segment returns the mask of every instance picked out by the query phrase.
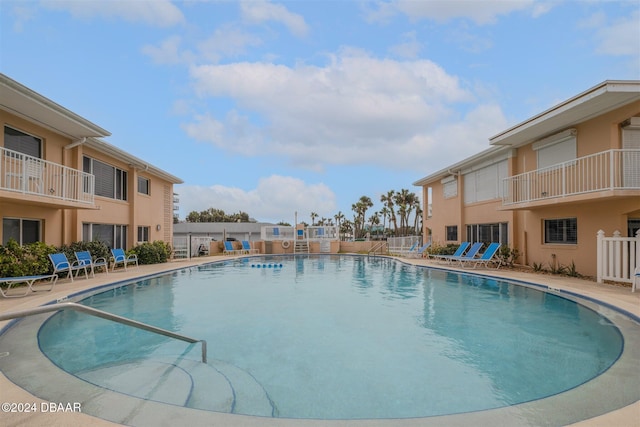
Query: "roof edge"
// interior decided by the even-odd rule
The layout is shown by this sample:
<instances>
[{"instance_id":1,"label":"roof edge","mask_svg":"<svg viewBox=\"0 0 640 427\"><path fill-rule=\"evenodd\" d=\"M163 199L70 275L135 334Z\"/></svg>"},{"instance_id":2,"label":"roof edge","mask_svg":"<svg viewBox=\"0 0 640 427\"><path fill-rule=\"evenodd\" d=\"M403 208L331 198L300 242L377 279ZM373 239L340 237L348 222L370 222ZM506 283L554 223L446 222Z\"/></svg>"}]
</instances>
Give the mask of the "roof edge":
<instances>
[{"instance_id":1,"label":"roof edge","mask_svg":"<svg viewBox=\"0 0 640 427\"><path fill-rule=\"evenodd\" d=\"M110 132L90 121L64 107L48 98L14 80L2 73L0 73L0 84L5 86L19 94L37 103L38 103L64 117L68 120L76 123L96 134L91 136L102 137L111 136Z\"/></svg>"}]
</instances>

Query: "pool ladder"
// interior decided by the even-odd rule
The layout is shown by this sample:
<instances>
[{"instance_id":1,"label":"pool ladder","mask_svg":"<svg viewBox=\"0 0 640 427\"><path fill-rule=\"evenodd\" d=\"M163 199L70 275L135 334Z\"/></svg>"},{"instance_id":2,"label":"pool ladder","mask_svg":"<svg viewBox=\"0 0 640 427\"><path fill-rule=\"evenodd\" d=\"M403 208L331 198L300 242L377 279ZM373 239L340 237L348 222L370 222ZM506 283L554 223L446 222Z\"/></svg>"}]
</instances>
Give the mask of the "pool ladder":
<instances>
[{"instance_id":1,"label":"pool ladder","mask_svg":"<svg viewBox=\"0 0 640 427\"><path fill-rule=\"evenodd\" d=\"M34 308L0 314L0 321L9 320L34 315L57 311L67 309L78 311L91 315L158 334L190 343L196 343L200 342L202 346L202 363L207 363L207 345L206 340L199 340L179 334L160 328L130 319L87 306L71 302L64 302L55 304L42 306Z\"/></svg>"}]
</instances>

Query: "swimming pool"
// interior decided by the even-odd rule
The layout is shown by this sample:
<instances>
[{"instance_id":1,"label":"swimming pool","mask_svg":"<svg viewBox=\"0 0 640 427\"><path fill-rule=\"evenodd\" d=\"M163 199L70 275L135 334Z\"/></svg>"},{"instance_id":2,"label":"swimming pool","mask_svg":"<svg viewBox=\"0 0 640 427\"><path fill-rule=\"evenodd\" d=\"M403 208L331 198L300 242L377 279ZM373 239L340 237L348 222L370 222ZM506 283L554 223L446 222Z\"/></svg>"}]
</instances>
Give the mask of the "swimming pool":
<instances>
[{"instance_id":1,"label":"swimming pool","mask_svg":"<svg viewBox=\"0 0 640 427\"><path fill-rule=\"evenodd\" d=\"M199 350L178 342L73 312L63 312L49 318L38 332L40 348L55 364L87 382L142 398L191 407L267 417L338 419L426 417L508 407L553 396L578 387L611 368L623 351L622 335L606 309L577 304L568 299L529 287L480 276L409 266L392 259L345 256L306 256L302 257L256 258L216 263L180 271L97 293L81 301L87 305L209 341L209 373L198 367ZM167 389L175 390L188 387L187 398L171 396ZM166 387L146 378L161 378ZM207 379L199 385L199 374ZM184 371L192 382L184 381Z\"/></svg>"}]
</instances>

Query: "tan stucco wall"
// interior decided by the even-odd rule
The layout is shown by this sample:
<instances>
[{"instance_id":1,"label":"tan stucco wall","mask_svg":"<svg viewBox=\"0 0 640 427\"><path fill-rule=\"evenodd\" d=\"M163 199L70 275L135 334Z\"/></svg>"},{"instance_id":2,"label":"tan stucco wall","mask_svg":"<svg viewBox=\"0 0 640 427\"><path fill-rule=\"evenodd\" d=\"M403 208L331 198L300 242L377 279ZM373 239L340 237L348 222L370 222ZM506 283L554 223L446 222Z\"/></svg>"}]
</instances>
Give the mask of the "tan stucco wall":
<instances>
[{"instance_id":1,"label":"tan stucco wall","mask_svg":"<svg viewBox=\"0 0 640 427\"><path fill-rule=\"evenodd\" d=\"M89 223L128 225L127 248L134 246L137 240L137 226L146 226L150 228L150 241L161 240L171 243L173 223L173 184L156 176L137 170L133 166L83 145L67 150L63 148L73 140L0 110L0 146L4 146L4 125L8 126L42 139L42 155L44 160L64 165L82 171L82 161L84 154L128 172L128 201L123 201L96 196L94 209L65 209L45 204L36 197L22 195L18 193L0 190L0 218L10 217L42 220L42 240L48 244L57 245L82 240L82 223ZM137 193L137 179L138 173L150 180L150 196ZM167 213L166 204L171 206ZM2 230L0 226L0 240L2 237ZM168 196L172 200L164 200Z\"/></svg>"},{"instance_id":2,"label":"tan stucco wall","mask_svg":"<svg viewBox=\"0 0 640 427\"><path fill-rule=\"evenodd\" d=\"M445 243L445 225L458 225L458 241L466 240L466 224L509 222L509 246L520 251L519 262L529 265L540 264L548 268L554 254L556 265L568 266L573 262L579 274L596 276L596 233L602 229L608 237L615 231L620 231L623 237L627 235L627 219L640 219L640 191L630 190L618 194L592 193L572 197L571 201L561 198L549 199L548 203L521 210L503 210L501 199L463 205L464 176L459 176L458 197L444 200L440 178L423 186L424 205L424 238L428 237L428 227L432 232L432 240L436 243ZM562 129L576 128L578 132L577 141L577 156L581 157L608 150L622 148L620 124L628 118L640 115L640 102L635 102L579 124L569 124ZM543 220L577 217L578 241L577 245L548 245L543 242ZM508 170L513 175L537 169L537 154L532 148L533 142L514 150L515 157L509 159ZM432 217L426 218L428 187L431 187Z\"/></svg>"}]
</instances>

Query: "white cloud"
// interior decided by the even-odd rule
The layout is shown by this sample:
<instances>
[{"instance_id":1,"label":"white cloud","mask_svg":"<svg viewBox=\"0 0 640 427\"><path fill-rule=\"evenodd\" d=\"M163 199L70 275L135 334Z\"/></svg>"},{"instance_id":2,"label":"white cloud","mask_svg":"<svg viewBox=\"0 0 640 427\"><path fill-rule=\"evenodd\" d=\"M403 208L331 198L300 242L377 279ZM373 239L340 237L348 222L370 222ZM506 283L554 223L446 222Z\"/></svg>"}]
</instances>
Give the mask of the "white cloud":
<instances>
[{"instance_id":1,"label":"white cloud","mask_svg":"<svg viewBox=\"0 0 640 427\"><path fill-rule=\"evenodd\" d=\"M150 57L156 64L179 64L188 63L192 61L194 57L192 53L188 51L182 51L180 50L182 39L178 36L171 36L161 42L159 46L146 45L141 48L142 53Z\"/></svg>"},{"instance_id":2,"label":"white cloud","mask_svg":"<svg viewBox=\"0 0 640 427\"><path fill-rule=\"evenodd\" d=\"M612 22L604 23L605 19L602 15L598 15L593 18L591 22L595 25L595 23L600 23L596 32L596 52L602 54L618 56L632 56L640 61L640 12L637 10L628 17Z\"/></svg>"},{"instance_id":3,"label":"white cloud","mask_svg":"<svg viewBox=\"0 0 640 427\"><path fill-rule=\"evenodd\" d=\"M400 57L407 58L417 58L422 48L422 44L417 40L416 32L413 31L408 33L403 34L403 42L393 46L389 49L392 53Z\"/></svg>"},{"instance_id":4,"label":"white cloud","mask_svg":"<svg viewBox=\"0 0 640 427\"><path fill-rule=\"evenodd\" d=\"M383 1L377 2L377 8L369 11L367 17L368 21L383 21L387 20L396 13L401 13L413 20L428 19L440 22L445 22L459 18L469 19L479 25L494 24L500 15L507 15L515 11L531 9L533 16L538 16L552 8L550 3L544 3L544 7L531 0L490 1L468 0L460 0L456 1L446 0L417 1L413 0L395 0L390 2Z\"/></svg>"},{"instance_id":5,"label":"white cloud","mask_svg":"<svg viewBox=\"0 0 640 427\"><path fill-rule=\"evenodd\" d=\"M340 55L332 56L325 66L298 65L294 67L264 63L237 63L192 67L191 73L197 93L203 98L231 99L236 107L223 117L210 113L202 114L183 126L191 137L243 155L262 155L266 153L287 158L297 166L320 171L327 164L372 164L400 170L409 168L418 171L458 153L456 144L468 144L478 150L487 147L489 137L503 128L506 122L498 107L479 104L462 118L455 109L478 102L473 93L463 87L457 78L448 74L436 64L428 60L400 61L374 58L358 51L345 51ZM452 134L449 129L465 129ZM482 120L474 119L482 113ZM251 117L260 117L257 123ZM466 150L465 155L474 154Z\"/></svg>"},{"instance_id":6,"label":"white cloud","mask_svg":"<svg viewBox=\"0 0 640 427\"><path fill-rule=\"evenodd\" d=\"M168 0L138 1L106 0L92 0L88 1L70 0L41 0L41 4L48 9L62 10L66 10L71 13L74 17L86 19L96 17L105 17L122 19L129 22L142 22L153 26L166 27L184 23L185 19L181 11L173 4Z\"/></svg>"},{"instance_id":7,"label":"white cloud","mask_svg":"<svg viewBox=\"0 0 640 427\"><path fill-rule=\"evenodd\" d=\"M291 33L299 37L305 36L308 32L308 27L304 19L301 15L289 12L286 7L278 4L274 4L265 0L250 0L241 2L241 10L243 18L248 22L259 23L270 21L280 22L288 28Z\"/></svg>"},{"instance_id":8,"label":"white cloud","mask_svg":"<svg viewBox=\"0 0 640 427\"><path fill-rule=\"evenodd\" d=\"M242 211L261 221L286 221L293 224L294 212L313 211L321 215L333 215L336 209L335 195L324 183L310 184L298 178L277 175L273 175L268 177L260 179L255 189L245 190L238 188L216 185L208 187L184 185L176 188L180 196L182 210L185 216L192 211L201 211L211 207L223 210L228 213L234 213Z\"/></svg>"}]
</instances>

